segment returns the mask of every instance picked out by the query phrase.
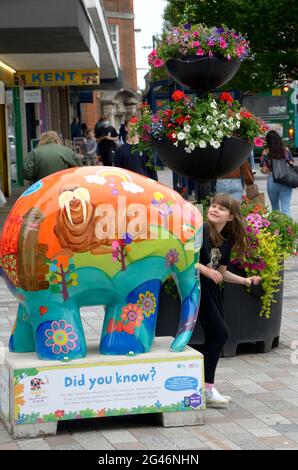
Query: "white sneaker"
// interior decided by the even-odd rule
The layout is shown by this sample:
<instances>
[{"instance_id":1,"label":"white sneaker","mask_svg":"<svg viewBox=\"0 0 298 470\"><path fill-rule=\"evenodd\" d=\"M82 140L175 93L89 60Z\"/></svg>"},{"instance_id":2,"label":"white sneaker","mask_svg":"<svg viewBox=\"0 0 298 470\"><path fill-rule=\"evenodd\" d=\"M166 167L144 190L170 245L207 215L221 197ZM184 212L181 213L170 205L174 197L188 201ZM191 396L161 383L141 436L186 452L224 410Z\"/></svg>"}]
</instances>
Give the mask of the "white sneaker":
<instances>
[{"instance_id":1,"label":"white sneaker","mask_svg":"<svg viewBox=\"0 0 298 470\"><path fill-rule=\"evenodd\" d=\"M225 395L222 396L229 402L231 402L233 400L231 396Z\"/></svg>"},{"instance_id":2,"label":"white sneaker","mask_svg":"<svg viewBox=\"0 0 298 470\"><path fill-rule=\"evenodd\" d=\"M205 392L206 402L207 407L216 407L221 408L225 407L229 404L229 400L218 392L214 386L211 390Z\"/></svg>"}]
</instances>

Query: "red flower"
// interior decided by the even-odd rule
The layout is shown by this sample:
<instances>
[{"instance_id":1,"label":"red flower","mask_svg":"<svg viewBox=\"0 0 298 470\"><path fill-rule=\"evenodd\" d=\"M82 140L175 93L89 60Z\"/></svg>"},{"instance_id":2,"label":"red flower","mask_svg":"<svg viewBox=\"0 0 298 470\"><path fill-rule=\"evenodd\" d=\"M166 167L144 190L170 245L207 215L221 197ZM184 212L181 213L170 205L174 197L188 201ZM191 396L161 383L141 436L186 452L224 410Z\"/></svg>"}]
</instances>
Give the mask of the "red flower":
<instances>
[{"instance_id":1,"label":"red flower","mask_svg":"<svg viewBox=\"0 0 298 470\"><path fill-rule=\"evenodd\" d=\"M166 109L168 110L164 110L164 115L170 118L172 115L172 110L170 109Z\"/></svg>"},{"instance_id":2,"label":"red flower","mask_svg":"<svg viewBox=\"0 0 298 470\"><path fill-rule=\"evenodd\" d=\"M226 102L231 103L234 101L232 96L228 93L226 92L224 92L220 94L219 99Z\"/></svg>"},{"instance_id":3,"label":"red flower","mask_svg":"<svg viewBox=\"0 0 298 470\"><path fill-rule=\"evenodd\" d=\"M179 101L185 98L185 93L183 91L177 90L172 94L172 99L175 101Z\"/></svg>"},{"instance_id":4,"label":"red flower","mask_svg":"<svg viewBox=\"0 0 298 470\"><path fill-rule=\"evenodd\" d=\"M241 111L240 114L242 117L247 118L248 118L248 119L252 117L252 114L250 112L246 111Z\"/></svg>"},{"instance_id":5,"label":"red flower","mask_svg":"<svg viewBox=\"0 0 298 470\"><path fill-rule=\"evenodd\" d=\"M56 418L60 418L64 416L65 412L64 410L56 410L55 413Z\"/></svg>"},{"instance_id":6,"label":"red flower","mask_svg":"<svg viewBox=\"0 0 298 470\"><path fill-rule=\"evenodd\" d=\"M136 124L138 121L138 117L134 116L129 120L130 125L131 124Z\"/></svg>"},{"instance_id":7,"label":"red flower","mask_svg":"<svg viewBox=\"0 0 298 470\"><path fill-rule=\"evenodd\" d=\"M181 116L177 118L176 119L176 123L181 126L182 125L183 125L185 121L187 121L186 117L182 116Z\"/></svg>"},{"instance_id":8,"label":"red flower","mask_svg":"<svg viewBox=\"0 0 298 470\"><path fill-rule=\"evenodd\" d=\"M173 133L174 134L176 133L173 131L169 133L168 132L167 136L169 139L170 140L173 142L176 142L177 141L177 137L173 137Z\"/></svg>"}]
</instances>

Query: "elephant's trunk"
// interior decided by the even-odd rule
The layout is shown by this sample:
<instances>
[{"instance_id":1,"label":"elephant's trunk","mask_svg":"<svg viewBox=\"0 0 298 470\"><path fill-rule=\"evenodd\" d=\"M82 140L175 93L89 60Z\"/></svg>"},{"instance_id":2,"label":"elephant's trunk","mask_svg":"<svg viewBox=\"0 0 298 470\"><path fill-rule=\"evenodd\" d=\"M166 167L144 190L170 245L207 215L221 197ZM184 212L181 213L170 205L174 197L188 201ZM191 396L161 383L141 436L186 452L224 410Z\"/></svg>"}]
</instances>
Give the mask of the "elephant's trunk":
<instances>
[{"instance_id":1,"label":"elephant's trunk","mask_svg":"<svg viewBox=\"0 0 298 470\"><path fill-rule=\"evenodd\" d=\"M191 337L197 320L199 308L200 296L200 291L199 284L196 280L194 284L193 282L192 288L188 291L188 295L183 295L183 292L180 290L184 291L186 286L182 284L182 289L178 279L180 293L182 301L181 304L181 314L180 321L177 333L175 338L171 346L171 350L177 352L183 351L187 345Z\"/></svg>"}]
</instances>

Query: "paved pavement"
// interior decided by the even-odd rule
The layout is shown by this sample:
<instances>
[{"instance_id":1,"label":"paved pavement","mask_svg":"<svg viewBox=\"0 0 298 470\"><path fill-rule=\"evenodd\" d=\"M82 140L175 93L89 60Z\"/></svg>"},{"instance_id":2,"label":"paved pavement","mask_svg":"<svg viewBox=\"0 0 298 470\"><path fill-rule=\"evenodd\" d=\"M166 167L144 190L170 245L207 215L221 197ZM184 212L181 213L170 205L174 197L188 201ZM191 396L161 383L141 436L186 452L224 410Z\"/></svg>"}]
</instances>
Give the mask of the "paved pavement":
<instances>
[{"instance_id":1,"label":"paved pavement","mask_svg":"<svg viewBox=\"0 0 298 470\"><path fill-rule=\"evenodd\" d=\"M233 400L228 409L207 409L205 416L205 426L178 428L163 428L158 422L156 415L149 415L99 419L86 421L82 420L59 423L57 436L34 439L13 440L0 423L0 450L9 449L15 450L22 449L62 449L125 450L138 449L142 450L209 449L298 449L298 365L292 364L291 357L293 352L290 348L293 341L298 339L298 259L291 259L286 264L282 327L279 347L266 354L256 354L246 353L233 358L221 358L217 375L217 385L219 390L232 396ZM0 341L7 343L16 312L16 303L0 279ZM87 338L96 339L101 328L102 312L93 307L83 309L82 314L84 327ZM292 202L292 215L298 221L298 190L296 190ZM171 176L169 171L164 171L160 173L160 181L171 186ZM0 210L0 223L3 224L8 208ZM261 189L265 188L265 179L258 174L258 182Z\"/></svg>"}]
</instances>

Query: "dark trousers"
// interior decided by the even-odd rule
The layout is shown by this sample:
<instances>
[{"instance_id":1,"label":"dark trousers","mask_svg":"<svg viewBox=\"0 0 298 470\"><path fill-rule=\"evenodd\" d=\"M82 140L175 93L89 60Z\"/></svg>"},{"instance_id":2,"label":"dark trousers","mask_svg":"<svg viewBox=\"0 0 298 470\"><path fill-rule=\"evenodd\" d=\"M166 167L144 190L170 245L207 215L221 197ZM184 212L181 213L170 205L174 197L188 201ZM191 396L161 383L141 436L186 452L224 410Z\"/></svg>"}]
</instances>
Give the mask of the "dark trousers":
<instances>
[{"instance_id":1,"label":"dark trousers","mask_svg":"<svg viewBox=\"0 0 298 470\"><path fill-rule=\"evenodd\" d=\"M203 328L205 336L205 343L202 352L204 355L205 379L206 383L214 383L217 364L222 352L223 347L229 336L229 330L224 320L223 307L223 303L221 297L220 287L213 283L210 288L203 288L201 294L201 302L199 314L199 320Z\"/></svg>"}]
</instances>

